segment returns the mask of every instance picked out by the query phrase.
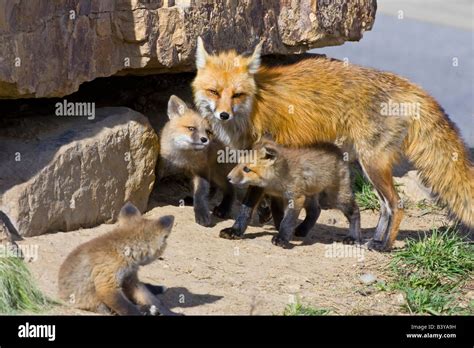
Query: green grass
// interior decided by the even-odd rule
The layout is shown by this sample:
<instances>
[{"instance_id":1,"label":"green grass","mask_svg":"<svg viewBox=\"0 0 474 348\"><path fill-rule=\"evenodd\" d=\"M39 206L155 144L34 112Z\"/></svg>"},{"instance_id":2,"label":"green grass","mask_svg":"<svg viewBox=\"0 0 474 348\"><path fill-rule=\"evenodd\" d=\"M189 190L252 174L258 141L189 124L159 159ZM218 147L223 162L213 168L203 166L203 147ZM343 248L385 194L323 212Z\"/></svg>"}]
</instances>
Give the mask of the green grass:
<instances>
[{"instance_id":1,"label":"green grass","mask_svg":"<svg viewBox=\"0 0 474 348\"><path fill-rule=\"evenodd\" d=\"M31 275L26 265L21 258L13 257L4 257L0 256L0 313L5 314L15 314L27 311L30 312L39 312L49 307L52 302L45 297L38 289L34 283Z\"/></svg>"},{"instance_id":2,"label":"green grass","mask_svg":"<svg viewBox=\"0 0 474 348\"><path fill-rule=\"evenodd\" d=\"M357 205L358 204L361 210L380 210L380 205L379 200L376 194L373 189L372 185L360 171L359 169L353 167L354 177L355 175L354 185L353 189L354 189Z\"/></svg>"},{"instance_id":3,"label":"green grass","mask_svg":"<svg viewBox=\"0 0 474 348\"><path fill-rule=\"evenodd\" d=\"M355 193L356 201L359 206L360 210L380 210L380 204L379 199L371 183L364 175L361 171L360 167L355 165L351 169L354 175L353 189ZM398 193L402 193L401 192L400 184L394 183L395 188ZM419 202L424 203L427 208L429 203L426 202ZM408 202L403 201L403 203L405 206ZM416 206L421 209L422 207Z\"/></svg>"},{"instance_id":4,"label":"green grass","mask_svg":"<svg viewBox=\"0 0 474 348\"><path fill-rule=\"evenodd\" d=\"M298 300L297 302L292 304L288 304L284 311L283 315L288 316L317 316L328 315L330 312L330 310L326 309L312 308L314 307L306 306L302 305Z\"/></svg>"},{"instance_id":5,"label":"green grass","mask_svg":"<svg viewBox=\"0 0 474 348\"><path fill-rule=\"evenodd\" d=\"M441 212L443 209L443 207L438 205L437 203L428 201L425 199L418 201L411 205L415 207L415 208L421 211L420 215L433 214Z\"/></svg>"},{"instance_id":6,"label":"green grass","mask_svg":"<svg viewBox=\"0 0 474 348\"><path fill-rule=\"evenodd\" d=\"M431 209L429 210L437 209L441 209L434 204L430 202L425 199L424 199L414 203L414 206L418 209L422 210L426 210Z\"/></svg>"},{"instance_id":7,"label":"green grass","mask_svg":"<svg viewBox=\"0 0 474 348\"><path fill-rule=\"evenodd\" d=\"M474 256L474 246L463 240L455 227L451 226L443 230L439 229L433 229L431 235L424 235L420 240L408 239L405 248L395 253L391 263L391 268L395 275L395 280L391 287L402 291L406 298L406 308L410 313L431 314L435 315L446 314L472 314L472 308L462 308L458 305L462 295L460 292L463 285L473 276Z\"/></svg>"}]
</instances>

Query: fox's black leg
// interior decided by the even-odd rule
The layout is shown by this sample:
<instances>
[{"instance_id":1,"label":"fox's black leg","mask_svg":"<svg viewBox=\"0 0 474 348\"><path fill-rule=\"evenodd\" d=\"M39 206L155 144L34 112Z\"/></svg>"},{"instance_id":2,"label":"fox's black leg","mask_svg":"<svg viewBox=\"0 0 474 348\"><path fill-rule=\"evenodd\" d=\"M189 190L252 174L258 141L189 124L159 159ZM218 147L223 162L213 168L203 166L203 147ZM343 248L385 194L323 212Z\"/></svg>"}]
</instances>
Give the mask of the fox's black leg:
<instances>
[{"instance_id":1,"label":"fox's black leg","mask_svg":"<svg viewBox=\"0 0 474 348\"><path fill-rule=\"evenodd\" d=\"M280 198L272 197L271 200L271 208L274 224L276 229L278 230L280 229L280 225L283 218L284 211L284 207L283 200Z\"/></svg>"},{"instance_id":2,"label":"fox's black leg","mask_svg":"<svg viewBox=\"0 0 474 348\"><path fill-rule=\"evenodd\" d=\"M321 210L318 200L318 196L310 196L306 198L304 207L306 212L306 216L302 223L296 228L295 232L295 236L301 237L305 237L309 231L313 228L316 222L319 217Z\"/></svg>"},{"instance_id":3,"label":"fox's black leg","mask_svg":"<svg viewBox=\"0 0 474 348\"><path fill-rule=\"evenodd\" d=\"M257 205L262 197L264 193L263 188L252 186L251 185L248 189L243 201L237 218L234 223L232 227L224 229L220 231L220 237L228 239L236 239L241 237L244 233L249 223L252 216L254 209Z\"/></svg>"},{"instance_id":4,"label":"fox's black leg","mask_svg":"<svg viewBox=\"0 0 474 348\"><path fill-rule=\"evenodd\" d=\"M359 208L354 199L350 204L347 204L341 207L340 208L346 217L350 224L349 231L349 236L344 239L344 243L348 244L352 244L354 242L360 243L362 240L360 222L360 215Z\"/></svg>"},{"instance_id":5,"label":"fox's black leg","mask_svg":"<svg viewBox=\"0 0 474 348\"><path fill-rule=\"evenodd\" d=\"M208 180L204 178L196 175L193 179L194 189L194 205L195 221L199 224L206 227L210 226L212 222L211 217L209 211L209 192L210 184Z\"/></svg>"},{"instance_id":6,"label":"fox's black leg","mask_svg":"<svg viewBox=\"0 0 474 348\"><path fill-rule=\"evenodd\" d=\"M224 182L226 183L221 188L223 191L223 198L220 204L214 208L213 213L216 217L223 218L221 219L228 218L230 215L231 211L234 200L234 190L233 185L228 182Z\"/></svg>"},{"instance_id":7,"label":"fox's black leg","mask_svg":"<svg viewBox=\"0 0 474 348\"><path fill-rule=\"evenodd\" d=\"M164 286L158 285L154 285L147 283L143 283L152 294L155 295L162 294L166 292L167 288Z\"/></svg>"},{"instance_id":8,"label":"fox's black leg","mask_svg":"<svg viewBox=\"0 0 474 348\"><path fill-rule=\"evenodd\" d=\"M272 238L272 244L286 248L287 248L292 237L295 229L296 222L300 212L304 205L305 197L303 196L288 202L283 219L281 222L278 235Z\"/></svg>"},{"instance_id":9,"label":"fox's black leg","mask_svg":"<svg viewBox=\"0 0 474 348\"><path fill-rule=\"evenodd\" d=\"M215 195L217 192L217 187L211 183L210 185L209 194L209 199L213 199Z\"/></svg>"},{"instance_id":10,"label":"fox's black leg","mask_svg":"<svg viewBox=\"0 0 474 348\"><path fill-rule=\"evenodd\" d=\"M259 223L263 224L268 222L270 221L272 217L271 204L270 199L268 196L264 196L259 205L257 209L258 216L259 220Z\"/></svg>"}]
</instances>

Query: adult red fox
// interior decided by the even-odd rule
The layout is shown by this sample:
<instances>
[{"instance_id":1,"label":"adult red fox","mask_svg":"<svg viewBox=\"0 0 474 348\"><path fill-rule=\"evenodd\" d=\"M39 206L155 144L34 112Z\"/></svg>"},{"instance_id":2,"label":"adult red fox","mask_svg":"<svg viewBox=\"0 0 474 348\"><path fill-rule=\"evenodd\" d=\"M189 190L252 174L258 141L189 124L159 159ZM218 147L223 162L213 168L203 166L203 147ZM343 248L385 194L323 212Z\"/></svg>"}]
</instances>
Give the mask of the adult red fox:
<instances>
[{"instance_id":1,"label":"adult red fox","mask_svg":"<svg viewBox=\"0 0 474 348\"><path fill-rule=\"evenodd\" d=\"M224 52L217 55L208 55L199 37L196 57L197 75L192 84L196 104L202 115L210 120L215 135L226 144L238 148L248 148L265 133L271 134L279 144L290 146L302 147L323 141L331 142L341 137L352 143L364 172L376 189L381 205L380 216L372 243L376 249L390 249L397 235L403 214L403 207L393 184L392 169L402 154L406 155L419 172L421 178L458 219L470 228L474 226L473 202L474 198L474 171L465 147L457 129L435 100L419 87L396 75L323 58L310 58L291 65L272 67L261 66L261 42L250 56L239 55L234 51ZM251 187L245 197L240 213L233 226L226 231L238 237L243 233L255 206L261 197L263 190Z\"/></svg>"}]
</instances>

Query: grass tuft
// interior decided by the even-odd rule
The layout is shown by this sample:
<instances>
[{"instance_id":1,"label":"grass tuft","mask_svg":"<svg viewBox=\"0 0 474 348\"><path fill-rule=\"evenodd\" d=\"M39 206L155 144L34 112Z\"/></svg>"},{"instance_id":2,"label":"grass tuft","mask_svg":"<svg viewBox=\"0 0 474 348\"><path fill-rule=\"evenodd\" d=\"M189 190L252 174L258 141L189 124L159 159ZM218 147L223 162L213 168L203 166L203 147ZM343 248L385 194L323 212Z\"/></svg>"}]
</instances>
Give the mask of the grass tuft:
<instances>
[{"instance_id":1,"label":"grass tuft","mask_svg":"<svg viewBox=\"0 0 474 348\"><path fill-rule=\"evenodd\" d=\"M405 248L395 253L391 263L391 267L396 276L393 287L402 291L406 298L406 309L411 313L427 313L436 315L443 314L464 314L466 310L458 306L460 295L460 288L471 278L474 264L474 249L473 245L463 240L454 225L443 230L435 228L430 235L425 235L419 240L411 239L407 240Z\"/></svg>"},{"instance_id":2,"label":"grass tuft","mask_svg":"<svg viewBox=\"0 0 474 348\"><path fill-rule=\"evenodd\" d=\"M354 179L354 186L353 188L355 193L356 201L359 206L361 210L380 210L380 205L379 200L374 190L372 185L362 173L359 169L353 167Z\"/></svg>"},{"instance_id":3,"label":"grass tuft","mask_svg":"<svg viewBox=\"0 0 474 348\"><path fill-rule=\"evenodd\" d=\"M284 311L283 315L288 316L317 316L328 315L330 312L330 310L311 307L302 305L298 300L296 303L288 304Z\"/></svg>"},{"instance_id":4,"label":"grass tuft","mask_svg":"<svg viewBox=\"0 0 474 348\"><path fill-rule=\"evenodd\" d=\"M38 312L47 308L52 302L45 297L39 290L34 283L31 275L25 263L21 258L13 257L0 257L0 313L5 314L17 314L25 311L32 312Z\"/></svg>"}]
</instances>

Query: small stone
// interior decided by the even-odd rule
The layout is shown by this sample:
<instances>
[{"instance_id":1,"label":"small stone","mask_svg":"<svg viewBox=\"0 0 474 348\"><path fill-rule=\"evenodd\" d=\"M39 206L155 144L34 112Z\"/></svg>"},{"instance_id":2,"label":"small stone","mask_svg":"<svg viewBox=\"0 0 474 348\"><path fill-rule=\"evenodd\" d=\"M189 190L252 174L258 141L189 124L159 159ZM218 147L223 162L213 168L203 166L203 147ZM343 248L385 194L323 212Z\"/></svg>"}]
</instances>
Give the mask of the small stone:
<instances>
[{"instance_id":1,"label":"small stone","mask_svg":"<svg viewBox=\"0 0 474 348\"><path fill-rule=\"evenodd\" d=\"M369 285L376 282L377 278L372 274L368 273L361 275L359 279L361 280L361 282L367 285Z\"/></svg>"},{"instance_id":2,"label":"small stone","mask_svg":"<svg viewBox=\"0 0 474 348\"><path fill-rule=\"evenodd\" d=\"M357 290L357 294L358 293L363 296L368 296L372 294L373 292L374 291L369 288L367 289L361 289Z\"/></svg>"},{"instance_id":3,"label":"small stone","mask_svg":"<svg viewBox=\"0 0 474 348\"><path fill-rule=\"evenodd\" d=\"M405 303L405 299L403 294L402 293L398 293L394 295L395 302L400 305L404 304Z\"/></svg>"}]
</instances>

